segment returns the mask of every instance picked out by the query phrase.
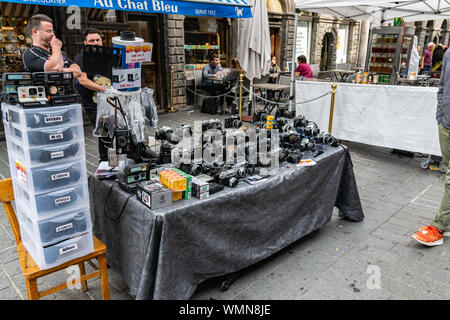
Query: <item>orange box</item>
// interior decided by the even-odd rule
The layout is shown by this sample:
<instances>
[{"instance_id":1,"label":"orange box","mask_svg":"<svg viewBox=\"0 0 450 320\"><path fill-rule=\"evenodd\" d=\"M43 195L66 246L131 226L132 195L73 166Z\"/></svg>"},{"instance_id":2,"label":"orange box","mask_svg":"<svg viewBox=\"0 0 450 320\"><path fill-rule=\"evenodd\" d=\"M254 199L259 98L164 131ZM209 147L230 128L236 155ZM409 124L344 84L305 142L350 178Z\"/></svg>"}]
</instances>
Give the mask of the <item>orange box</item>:
<instances>
[{"instance_id":1,"label":"orange box","mask_svg":"<svg viewBox=\"0 0 450 320\"><path fill-rule=\"evenodd\" d=\"M171 200L176 201L181 200L183 195L183 192L173 192L172 195L173 195L173 199Z\"/></svg>"}]
</instances>

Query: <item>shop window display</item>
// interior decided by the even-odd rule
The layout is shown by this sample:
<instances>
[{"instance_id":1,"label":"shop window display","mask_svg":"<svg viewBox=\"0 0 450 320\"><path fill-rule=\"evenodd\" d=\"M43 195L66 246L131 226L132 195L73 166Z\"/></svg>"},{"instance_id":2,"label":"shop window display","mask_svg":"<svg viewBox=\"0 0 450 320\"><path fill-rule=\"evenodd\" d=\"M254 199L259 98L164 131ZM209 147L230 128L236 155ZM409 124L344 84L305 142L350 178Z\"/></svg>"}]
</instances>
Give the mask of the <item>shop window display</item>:
<instances>
[{"instance_id":1,"label":"shop window display","mask_svg":"<svg viewBox=\"0 0 450 320\"><path fill-rule=\"evenodd\" d=\"M18 72L23 70L22 55L31 45L31 38L28 33L27 28L27 18L8 17L10 18L1 17L0 22L0 43L1 73L8 72Z\"/></svg>"}]
</instances>

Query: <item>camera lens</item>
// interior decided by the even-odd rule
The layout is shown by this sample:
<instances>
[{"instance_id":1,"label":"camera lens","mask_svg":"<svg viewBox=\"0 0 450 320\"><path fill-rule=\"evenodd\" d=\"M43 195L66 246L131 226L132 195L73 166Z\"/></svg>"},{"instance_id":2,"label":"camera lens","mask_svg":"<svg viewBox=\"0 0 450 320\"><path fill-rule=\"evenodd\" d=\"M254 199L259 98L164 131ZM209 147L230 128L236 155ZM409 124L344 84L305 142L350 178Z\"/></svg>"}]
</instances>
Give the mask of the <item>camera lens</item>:
<instances>
[{"instance_id":1,"label":"camera lens","mask_svg":"<svg viewBox=\"0 0 450 320\"><path fill-rule=\"evenodd\" d=\"M231 177L229 178L227 183L229 187L236 187L238 183L238 181L235 177Z\"/></svg>"},{"instance_id":2,"label":"camera lens","mask_svg":"<svg viewBox=\"0 0 450 320\"><path fill-rule=\"evenodd\" d=\"M241 127L242 126L242 122L239 120L234 120L233 123L233 127L237 129Z\"/></svg>"},{"instance_id":3,"label":"camera lens","mask_svg":"<svg viewBox=\"0 0 450 320\"><path fill-rule=\"evenodd\" d=\"M29 90L29 94L30 96L34 96L37 95L37 89L35 88L30 88Z\"/></svg>"}]
</instances>

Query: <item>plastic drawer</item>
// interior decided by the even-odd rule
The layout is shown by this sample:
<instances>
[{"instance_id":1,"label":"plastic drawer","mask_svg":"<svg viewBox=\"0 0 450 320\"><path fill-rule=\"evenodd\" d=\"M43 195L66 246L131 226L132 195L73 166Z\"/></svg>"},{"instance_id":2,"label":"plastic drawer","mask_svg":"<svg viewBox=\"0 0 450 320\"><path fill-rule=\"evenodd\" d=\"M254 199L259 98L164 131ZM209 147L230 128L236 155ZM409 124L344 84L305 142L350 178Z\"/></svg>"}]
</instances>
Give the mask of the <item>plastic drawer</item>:
<instances>
[{"instance_id":1,"label":"plastic drawer","mask_svg":"<svg viewBox=\"0 0 450 320\"><path fill-rule=\"evenodd\" d=\"M43 270L55 267L68 261L84 256L93 252L94 250L93 239L93 235L91 231L85 234L71 238L55 244L45 247L37 243L27 228L23 228L23 231L21 228L22 240L24 245L39 267L39 268Z\"/></svg>"},{"instance_id":2,"label":"plastic drawer","mask_svg":"<svg viewBox=\"0 0 450 320\"><path fill-rule=\"evenodd\" d=\"M28 216L35 219L40 219L49 217L63 212L80 210L89 206L88 185L86 184L75 186L37 195L28 192L13 179L13 184L15 199L17 205L28 209Z\"/></svg>"},{"instance_id":3,"label":"plastic drawer","mask_svg":"<svg viewBox=\"0 0 450 320\"><path fill-rule=\"evenodd\" d=\"M18 219L21 230L25 227L34 238L34 241L44 247L53 244L57 243L82 234L92 230L92 226L89 208L82 210L60 214L51 218L37 220L28 216L25 209L18 205L17 207Z\"/></svg>"},{"instance_id":4,"label":"plastic drawer","mask_svg":"<svg viewBox=\"0 0 450 320\"><path fill-rule=\"evenodd\" d=\"M83 119L81 105L79 104L74 104L66 106L54 107L24 109L16 105L2 104L3 121L6 127L11 123L17 124L24 129L46 128L63 125L74 124L83 124Z\"/></svg>"},{"instance_id":5,"label":"plastic drawer","mask_svg":"<svg viewBox=\"0 0 450 320\"><path fill-rule=\"evenodd\" d=\"M7 142L8 154L10 154L10 160L15 161L19 159L22 164L29 167L36 166L51 165L69 161L74 161L85 158L85 150L84 141L79 141L59 144L50 146L32 147L25 147L16 140L12 138L6 138ZM18 159L14 159L15 156Z\"/></svg>"},{"instance_id":6,"label":"plastic drawer","mask_svg":"<svg viewBox=\"0 0 450 320\"><path fill-rule=\"evenodd\" d=\"M45 192L49 192L56 189L65 188L75 185L87 183L87 174L85 161L67 162L49 166L31 167L25 165L13 155L10 157L11 169L11 177L17 181L29 194L37 194Z\"/></svg>"},{"instance_id":7,"label":"plastic drawer","mask_svg":"<svg viewBox=\"0 0 450 320\"><path fill-rule=\"evenodd\" d=\"M5 129L6 138L8 139L12 137L25 147L29 147L51 145L70 142L77 140L84 139L84 135L83 126L81 125L69 126L62 126L51 128L36 129L32 130L28 129L24 129L10 125L8 129Z\"/></svg>"}]
</instances>

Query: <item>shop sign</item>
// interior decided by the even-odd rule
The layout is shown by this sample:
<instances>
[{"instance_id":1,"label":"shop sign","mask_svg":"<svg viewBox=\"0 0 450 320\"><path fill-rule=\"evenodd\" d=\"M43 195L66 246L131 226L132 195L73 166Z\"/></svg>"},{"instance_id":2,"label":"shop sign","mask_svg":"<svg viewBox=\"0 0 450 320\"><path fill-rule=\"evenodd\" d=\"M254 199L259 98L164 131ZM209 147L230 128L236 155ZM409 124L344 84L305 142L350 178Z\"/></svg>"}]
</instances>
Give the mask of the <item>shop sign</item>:
<instances>
[{"instance_id":1,"label":"shop sign","mask_svg":"<svg viewBox=\"0 0 450 320\"><path fill-rule=\"evenodd\" d=\"M151 43L142 43L135 46L126 46L126 63L128 64L142 62L151 62L153 44Z\"/></svg>"},{"instance_id":2,"label":"shop sign","mask_svg":"<svg viewBox=\"0 0 450 320\"><path fill-rule=\"evenodd\" d=\"M131 69L113 69L113 80L112 87L118 90L123 89L141 87L141 68L133 68Z\"/></svg>"},{"instance_id":3,"label":"shop sign","mask_svg":"<svg viewBox=\"0 0 450 320\"><path fill-rule=\"evenodd\" d=\"M197 16L240 18L252 18L251 5L244 0L211 0L202 2L181 0L176 1L168 0L7 0L9 1L0 0L0 2L9 2L27 4L32 4L52 6L73 6L111 10L111 9L118 10L143 12Z\"/></svg>"}]
</instances>

